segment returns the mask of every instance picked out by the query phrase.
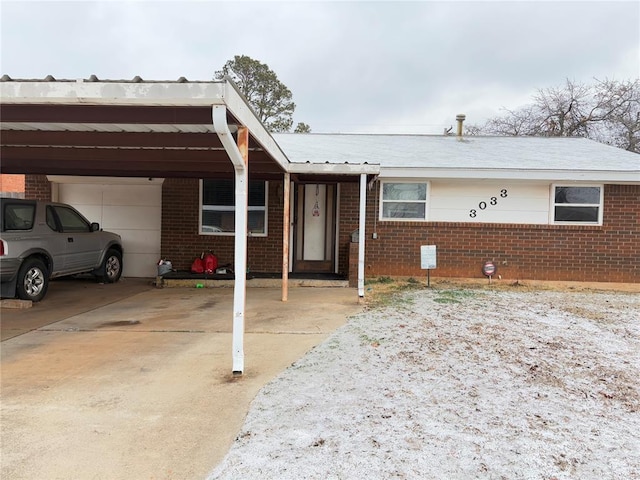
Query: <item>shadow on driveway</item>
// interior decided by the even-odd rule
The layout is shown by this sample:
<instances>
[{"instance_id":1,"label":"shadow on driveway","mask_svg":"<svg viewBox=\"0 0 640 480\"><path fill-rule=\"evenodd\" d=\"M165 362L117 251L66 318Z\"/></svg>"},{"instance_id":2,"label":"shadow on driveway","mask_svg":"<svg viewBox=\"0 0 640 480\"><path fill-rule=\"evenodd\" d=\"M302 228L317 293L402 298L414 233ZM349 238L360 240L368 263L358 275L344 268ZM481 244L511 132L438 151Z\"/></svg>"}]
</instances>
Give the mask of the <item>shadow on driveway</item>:
<instances>
[{"instance_id":1,"label":"shadow on driveway","mask_svg":"<svg viewBox=\"0 0 640 480\"><path fill-rule=\"evenodd\" d=\"M2 308L0 315L0 342L25 333L76 315L87 312L154 288L152 284L153 279L135 278L122 278L119 282L112 284L99 283L93 276L79 276L77 277L65 277L51 281L46 297L40 302L34 303L31 308L22 309Z\"/></svg>"}]
</instances>

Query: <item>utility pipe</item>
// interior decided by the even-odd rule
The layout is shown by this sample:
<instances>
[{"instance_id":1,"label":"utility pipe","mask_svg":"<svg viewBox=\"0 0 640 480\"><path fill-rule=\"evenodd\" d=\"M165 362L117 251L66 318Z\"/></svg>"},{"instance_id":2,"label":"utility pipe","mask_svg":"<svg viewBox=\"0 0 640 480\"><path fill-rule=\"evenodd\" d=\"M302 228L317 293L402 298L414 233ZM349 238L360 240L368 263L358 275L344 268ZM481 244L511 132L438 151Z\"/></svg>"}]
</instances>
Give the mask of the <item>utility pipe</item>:
<instances>
[{"instance_id":1,"label":"utility pipe","mask_svg":"<svg viewBox=\"0 0 640 480\"><path fill-rule=\"evenodd\" d=\"M238 144L234 141L227 122L226 106L214 105L212 109L212 117L214 129L229 156L235 170L235 230L234 269L235 273L234 292L232 344L232 371L234 375L241 375L244 370L244 327L246 298L247 244L248 178L248 129L243 126L238 128Z\"/></svg>"},{"instance_id":2,"label":"utility pipe","mask_svg":"<svg viewBox=\"0 0 640 480\"><path fill-rule=\"evenodd\" d=\"M466 118L465 114L458 114L457 116L456 114L457 130L457 139L461 139L463 135L463 123Z\"/></svg>"}]
</instances>

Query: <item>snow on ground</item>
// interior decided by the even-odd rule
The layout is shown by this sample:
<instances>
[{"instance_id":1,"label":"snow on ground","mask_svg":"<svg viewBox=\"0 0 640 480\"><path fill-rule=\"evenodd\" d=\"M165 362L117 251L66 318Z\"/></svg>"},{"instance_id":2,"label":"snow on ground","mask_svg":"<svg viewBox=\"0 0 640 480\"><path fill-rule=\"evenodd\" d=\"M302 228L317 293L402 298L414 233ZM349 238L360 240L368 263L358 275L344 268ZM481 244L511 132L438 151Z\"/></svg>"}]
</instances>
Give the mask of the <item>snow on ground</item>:
<instances>
[{"instance_id":1,"label":"snow on ground","mask_svg":"<svg viewBox=\"0 0 640 480\"><path fill-rule=\"evenodd\" d=\"M464 288L415 289L394 295L389 302L351 318L348 323L265 387L255 399L241 432L225 458L209 479L546 479L640 479L640 295L632 293Z\"/></svg>"}]
</instances>

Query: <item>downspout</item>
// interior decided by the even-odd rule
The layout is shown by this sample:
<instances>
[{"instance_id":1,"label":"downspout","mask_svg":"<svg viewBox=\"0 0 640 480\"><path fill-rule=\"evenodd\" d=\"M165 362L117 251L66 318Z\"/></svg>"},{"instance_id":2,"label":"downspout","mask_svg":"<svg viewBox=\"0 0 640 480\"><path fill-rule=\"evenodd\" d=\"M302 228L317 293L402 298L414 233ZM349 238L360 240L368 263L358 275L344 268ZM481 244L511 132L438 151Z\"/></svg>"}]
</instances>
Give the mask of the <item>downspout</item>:
<instances>
[{"instance_id":1,"label":"downspout","mask_svg":"<svg viewBox=\"0 0 640 480\"><path fill-rule=\"evenodd\" d=\"M228 127L227 120L226 107L221 105L213 105L212 110L212 119L214 129L231 160L235 173L235 247L234 268L235 274L233 316L232 351L233 375L241 375L244 370L244 327L246 296L247 244L248 178L248 128L239 126L238 133L238 142L237 146Z\"/></svg>"},{"instance_id":2,"label":"downspout","mask_svg":"<svg viewBox=\"0 0 640 480\"><path fill-rule=\"evenodd\" d=\"M364 299L364 280L365 248L366 200L367 174L360 174L360 203L358 241L359 241L358 254L358 294L360 299Z\"/></svg>"}]
</instances>

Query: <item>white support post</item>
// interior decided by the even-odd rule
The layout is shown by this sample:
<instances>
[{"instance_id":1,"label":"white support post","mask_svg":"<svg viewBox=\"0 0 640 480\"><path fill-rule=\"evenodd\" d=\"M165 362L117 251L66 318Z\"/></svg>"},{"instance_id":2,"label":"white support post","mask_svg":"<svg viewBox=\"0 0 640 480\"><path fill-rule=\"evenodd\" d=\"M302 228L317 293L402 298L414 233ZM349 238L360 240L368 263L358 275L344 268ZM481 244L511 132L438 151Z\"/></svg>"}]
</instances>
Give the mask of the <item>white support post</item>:
<instances>
[{"instance_id":1,"label":"white support post","mask_svg":"<svg viewBox=\"0 0 640 480\"><path fill-rule=\"evenodd\" d=\"M366 214L366 198L367 178L367 174L360 174L360 203L358 241L359 239L358 258L358 294L361 299L364 298L364 288L365 254L365 236Z\"/></svg>"},{"instance_id":2,"label":"white support post","mask_svg":"<svg viewBox=\"0 0 640 480\"><path fill-rule=\"evenodd\" d=\"M244 370L244 351L243 347L245 324L247 255L247 240L248 180L247 169L236 170L235 181L235 242L234 273L235 271L233 322L233 374L242 374ZM240 144L240 136L242 129L238 133L238 139Z\"/></svg>"},{"instance_id":3,"label":"white support post","mask_svg":"<svg viewBox=\"0 0 640 480\"><path fill-rule=\"evenodd\" d=\"M284 302L288 301L288 280L290 243L289 245L290 234L290 173L284 173L283 184L283 241L282 264L282 301Z\"/></svg>"},{"instance_id":4,"label":"white support post","mask_svg":"<svg viewBox=\"0 0 640 480\"><path fill-rule=\"evenodd\" d=\"M233 165L235 173L235 244L234 269L235 273L234 292L232 344L232 371L235 376L244 373L244 351L243 347L244 339L246 291L247 249L248 185L248 129L242 126L238 128L237 145L232 136L227 123L226 107L215 104L212 108L213 126Z\"/></svg>"}]
</instances>

